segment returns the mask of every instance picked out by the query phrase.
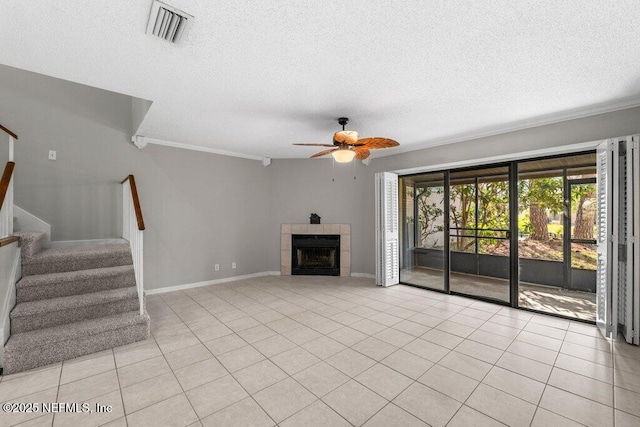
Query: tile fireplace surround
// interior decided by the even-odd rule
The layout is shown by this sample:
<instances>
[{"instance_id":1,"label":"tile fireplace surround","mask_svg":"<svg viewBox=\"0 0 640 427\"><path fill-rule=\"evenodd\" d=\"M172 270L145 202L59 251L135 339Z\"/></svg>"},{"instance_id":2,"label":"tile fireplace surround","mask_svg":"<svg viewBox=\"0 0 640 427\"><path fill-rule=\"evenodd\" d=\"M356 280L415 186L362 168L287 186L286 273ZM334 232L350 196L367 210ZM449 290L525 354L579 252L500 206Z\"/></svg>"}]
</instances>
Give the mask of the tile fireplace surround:
<instances>
[{"instance_id":1,"label":"tile fireplace surround","mask_svg":"<svg viewBox=\"0 0 640 427\"><path fill-rule=\"evenodd\" d=\"M340 277L349 277L351 272L350 253L350 224L281 224L281 275L286 276L291 275L291 259L292 255L291 234L332 235L340 234Z\"/></svg>"}]
</instances>

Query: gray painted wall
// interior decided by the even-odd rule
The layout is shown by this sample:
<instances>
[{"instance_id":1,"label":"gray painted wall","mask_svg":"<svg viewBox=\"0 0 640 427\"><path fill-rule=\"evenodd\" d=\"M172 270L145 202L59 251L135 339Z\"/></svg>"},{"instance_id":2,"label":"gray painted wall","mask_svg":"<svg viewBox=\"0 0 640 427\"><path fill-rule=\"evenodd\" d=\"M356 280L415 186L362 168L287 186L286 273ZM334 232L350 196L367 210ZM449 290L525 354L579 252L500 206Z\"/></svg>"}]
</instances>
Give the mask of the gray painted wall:
<instances>
[{"instance_id":1,"label":"gray painted wall","mask_svg":"<svg viewBox=\"0 0 640 427\"><path fill-rule=\"evenodd\" d=\"M121 180L130 173L135 174L147 228L145 235L145 287L151 289L266 271L268 266L266 248L269 187L268 170L258 161L234 158L199 152L151 145L140 151L130 141L132 122L132 101L130 97L6 67L0 65L0 114L3 124L18 134L20 139L16 145L15 204L51 224L53 241L120 237L121 231ZM58 161L46 160L50 149L57 150ZM0 162L5 163L9 150L0 150ZM231 270L231 262L237 262L237 270ZM220 271L214 272L215 263L220 264Z\"/></svg>"},{"instance_id":2,"label":"gray painted wall","mask_svg":"<svg viewBox=\"0 0 640 427\"><path fill-rule=\"evenodd\" d=\"M334 173L331 159L273 160L271 166L264 168L260 162L153 145L139 151L130 141L132 130L132 101L129 97L0 66L0 119L21 136L16 148L16 204L52 224L53 240L107 238L120 236L121 222L121 193L119 181L130 172L136 176L147 226L145 234L145 281L148 289L177 285L279 269L279 232L281 223L307 223L311 212L319 213L323 223L348 223L352 225L352 272L375 273L374 208L374 174L378 172L433 165L555 147L640 132L640 107L454 144L374 159L368 167L358 162L354 173L353 165L336 165ZM58 150L58 161L47 160L48 149ZM0 150L0 162L6 157L6 150ZM238 262L237 270L231 270L231 262ZM221 271L215 272L213 266L220 263Z\"/></svg>"},{"instance_id":3,"label":"gray painted wall","mask_svg":"<svg viewBox=\"0 0 640 427\"><path fill-rule=\"evenodd\" d=\"M267 234L267 217L269 190L268 172L261 162L154 145L149 145L136 153L137 162L133 168L143 207L146 229L144 237L145 286L149 289L190 283L266 271L268 267L267 257L265 253ZM237 262L237 270L231 270L231 262ZM215 272L213 266L220 263L220 272Z\"/></svg>"},{"instance_id":4,"label":"gray painted wall","mask_svg":"<svg viewBox=\"0 0 640 427\"><path fill-rule=\"evenodd\" d=\"M19 135L19 139L15 146L15 204L52 225L52 240L107 238L121 235L121 191L118 184L132 169L137 149L129 141L131 129L131 98L125 96L27 72L0 65L0 90L3 95L0 101L0 115L4 125ZM57 150L57 161L48 160L48 150ZM3 150L1 156L7 156L7 151ZM3 165L7 158L0 157Z\"/></svg>"},{"instance_id":5,"label":"gray painted wall","mask_svg":"<svg viewBox=\"0 0 640 427\"><path fill-rule=\"evenodd\" d=\"M271 191L269 217L269 233L267 252L269 256L269 270L280 271L280 225L284 223L298 223L307 224L311 213L317 213L321 218L322 223L344 223L351 224L351 243L353 247L363 240L368 230L362 227L363 216L367 216L370 212L364 212L365 206L362 201L371 176L366 166L361 163L356 164L354 181L354 163L343 165L336 163L334 170L332 159L328 159L299 159L273 160L269 167ZM363 261L364 251L352 252L351 264L352 272L363 272L364 265Z\"/></svg>"}]
</instances>

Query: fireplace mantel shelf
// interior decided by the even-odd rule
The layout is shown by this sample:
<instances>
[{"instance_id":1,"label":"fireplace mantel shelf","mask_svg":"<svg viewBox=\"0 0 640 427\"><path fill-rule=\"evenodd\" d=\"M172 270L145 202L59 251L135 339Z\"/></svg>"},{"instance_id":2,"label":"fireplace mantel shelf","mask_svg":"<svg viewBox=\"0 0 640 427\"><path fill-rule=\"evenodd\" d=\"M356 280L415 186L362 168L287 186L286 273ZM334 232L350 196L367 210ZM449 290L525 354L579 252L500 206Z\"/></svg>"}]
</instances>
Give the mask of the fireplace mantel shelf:
<instances>
[{"instance_id":1,"label":"fireplace mantel shelf","mask_svg":"<svg viewBox=\"0 0 640 427\"><path fill-rule=\"evenodd\" d=\"M349 276L351 272L350 253L350 241L351 229L350 224L281 224L281 275L291 275L291 234L340 235L340 276L344 277Z\"/></svg>"}]
</instances>

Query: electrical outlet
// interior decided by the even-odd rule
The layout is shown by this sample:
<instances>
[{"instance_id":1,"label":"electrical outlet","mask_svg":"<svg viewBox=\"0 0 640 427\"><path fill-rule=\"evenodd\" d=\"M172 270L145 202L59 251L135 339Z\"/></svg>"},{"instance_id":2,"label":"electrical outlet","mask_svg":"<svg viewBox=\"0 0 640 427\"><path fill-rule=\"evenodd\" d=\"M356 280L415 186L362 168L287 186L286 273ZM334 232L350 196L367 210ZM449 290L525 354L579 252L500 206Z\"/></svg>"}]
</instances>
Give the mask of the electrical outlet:
<instances>
[{"instance_id":1,"label":"electrical outlet","mask_svg":"<svg viewBox=\"0 0 640 427\"><path fill-rule=\"evenodd\" d=\"M232 262L232 269L236 269L236 262Z\"/></svg>"},{"instance_id":2,"label":"electrical outlet","mask_svg":"<svg viewBox=\"0 0 640 427\"><path fill-rule=\"evenodd\" d=\"M214 269L216 270L214 271L218 271L220 270L220 266L219 264L215 264Z\"/></svg>"},{"instance_id":3,"label":"electrical outlet","mask_svg":"<svg viewBox=\"0 0 640 427\"><path fill-rule=\"evenodd\" d=\"M52 150L50 150L48 155L48 159L51 160L56 160L57 156L57 155L56 151Z\"/></svg>"}]
</instances>

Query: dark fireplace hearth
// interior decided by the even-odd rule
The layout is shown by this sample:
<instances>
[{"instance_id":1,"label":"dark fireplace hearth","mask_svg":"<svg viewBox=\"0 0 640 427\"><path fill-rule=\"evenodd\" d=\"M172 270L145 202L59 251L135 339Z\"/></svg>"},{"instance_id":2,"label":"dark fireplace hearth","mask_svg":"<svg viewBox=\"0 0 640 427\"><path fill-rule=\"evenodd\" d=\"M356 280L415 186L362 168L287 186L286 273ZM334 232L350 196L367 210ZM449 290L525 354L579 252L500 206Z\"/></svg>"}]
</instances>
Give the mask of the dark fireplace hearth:
<instances>
[{"instance_id":1,"label":"dark fireplace hearth","mask_svg":"<svg viewBox=\"0 0 640 427\"><path fill-rule=\"evenodd\" d=\"M308 235L292 234L292 264L291 275L319 275L340 276L340 235Z\"/></svg>"}]
</instances>

